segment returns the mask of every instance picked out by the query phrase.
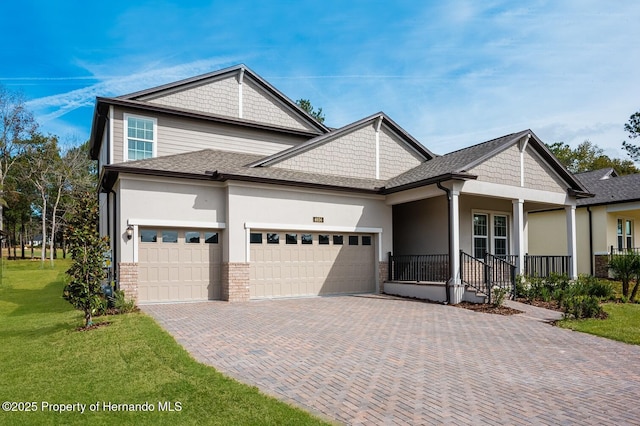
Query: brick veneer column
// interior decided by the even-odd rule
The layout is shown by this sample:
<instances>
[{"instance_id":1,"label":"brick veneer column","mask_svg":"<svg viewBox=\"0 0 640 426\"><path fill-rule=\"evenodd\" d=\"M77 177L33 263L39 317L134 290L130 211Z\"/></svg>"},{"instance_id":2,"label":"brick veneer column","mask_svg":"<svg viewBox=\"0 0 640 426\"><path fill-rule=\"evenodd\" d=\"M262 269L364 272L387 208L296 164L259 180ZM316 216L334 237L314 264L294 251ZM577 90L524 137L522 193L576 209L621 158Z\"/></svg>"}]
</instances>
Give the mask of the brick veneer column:
<instances>
[{"instance_id":1,"label":"brick veneer column","mask_svg":"<svg viewBox=\"0 0 640 426\"><path fill-rule=\"evenodd\" d=\"M250 267L249 263L222 263L222 290L221 292L222 300L233 302L248 301L250 297L249 285L250 275Z\"/></svg>"},{"instance_id":2,"label":"brick veneer column","mask_svg":"<svg viewBox=\"0 0 640 426\"><path fill-rule=\"evenodd\" d=\"M137 302L138 298L138 263L132 263L122 262L118 264L119 273L118 271L119 282L118 280L119 289L123 291L127 299L131 299Z\"/></svg>"},{"instance_id":3,"label":"brick veneer column","mask_svg":"<svg viewBox=\"0 0 640 426\"><path fill-rule=\"evenodd\" d=\"M609 257L608 253L603 255L594 255L595 265L594 263L595 271L595 276L599 278L608 278L609 271L608 268Z\"/></svg>"},{"instance_id":4,"label":"brick veneer column","mask_svg":"<svg viewBox=\"0 0 640 426\"><path fill-rule=\"evenodd\" d=\"M388 279L388 261L380 261L378 264L379 289L379 293L384 293L384 284Z\"/></svg>"}]
</instances>

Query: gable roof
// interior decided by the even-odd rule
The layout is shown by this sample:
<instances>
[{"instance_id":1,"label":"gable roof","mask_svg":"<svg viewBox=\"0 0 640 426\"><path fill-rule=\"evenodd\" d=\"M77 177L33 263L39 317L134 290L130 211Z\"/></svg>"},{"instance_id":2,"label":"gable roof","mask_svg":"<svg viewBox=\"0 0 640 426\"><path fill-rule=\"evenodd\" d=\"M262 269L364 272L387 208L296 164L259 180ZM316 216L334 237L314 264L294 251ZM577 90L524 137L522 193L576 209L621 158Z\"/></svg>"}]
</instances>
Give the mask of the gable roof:
<instances>
[{"instance_id":1,"label":"gable roof","mask_svg":"<svg viewBox=\"0 0 640 426\"><path fill-rule=\"evenodd\" d=\"M269 131L306 136L312 138L318 135L330 132L329 128L301 108L294 102L257 74L243 64L241 64L213 72L113 98L103 97L97 97L93 115L90 139L90 153L92 160L98 158L103 135L108 117L110 105L114 105L142 110L164 113L246 127L256 128ZM272 125L240 118L207 113L148 102L143 99L164 92L177 90L207 83L209 81L241 73L245 77L249 77L264 90L291 109L296 115L300 117L314 129L308 131Z\"/></svg>"},{"instance_id":2,"label":"gable roof","mask_svg":"<svg viewBox=\"0 0 640 426\"><path fill-rule=\"evenodd\" d=\"M204 180L223 181L234 180L281 184L315 188L371 193L379 193L385 181L374 179L366 179L301 172L269 167L257 168L247 166L263 157L259 155L208 149L204 150L104 166L104 173L101 180L102 189L110 189L115 182L119 173L125 173Z\"/></svg>"},{"instance_id":3,"label":"gable roof","mask_svg":"<svg viewBox=\"0 0 640 426\"><path fill-rule=\"evenodd\" d=\"M635 174L618 176L614 169L609 168L576 174L576 177L582 181L589 191L595 194L594 198L584 199L580 199L576 202L578 206L588 206L610 204L636 201L640 200L640 174Z\"/></svg>"},{"instance_id":4,"label":"gable roof","mask_svg":"<svg viewBox=\"0 0 640 426\"><path fill-rule=\"evenodd\" d=\"M404 143L414 151L418 153L424 160L434 159L437 155L431 152L383 112L379 112L355 122L334 130L326 134L321 135L301 144L297 145L264 158L250 165L252 167L260 167L272 165L301 153L312 149L320 145L335 139L361 127L374 122L380 120L403 139Z\"/></svg>"},{"instance_id":5,"label":"gable roof","mask_svg":"<svg viewBox=\"0 0 640 426\"><path fill-rule=\"evenodd\" d=\"M527 129L519 132L510 134L462 149L434 158L388 181L386 187L386 192L391 193L423 185L428 183L452 178L461 179L474 179L478 177L468 172L473 167L498 154L524 138L529 136L529 144L568 185L571 190L578 196L588 196L588 191L557 159L531 130Z\"/></svg>"}]
</instances>

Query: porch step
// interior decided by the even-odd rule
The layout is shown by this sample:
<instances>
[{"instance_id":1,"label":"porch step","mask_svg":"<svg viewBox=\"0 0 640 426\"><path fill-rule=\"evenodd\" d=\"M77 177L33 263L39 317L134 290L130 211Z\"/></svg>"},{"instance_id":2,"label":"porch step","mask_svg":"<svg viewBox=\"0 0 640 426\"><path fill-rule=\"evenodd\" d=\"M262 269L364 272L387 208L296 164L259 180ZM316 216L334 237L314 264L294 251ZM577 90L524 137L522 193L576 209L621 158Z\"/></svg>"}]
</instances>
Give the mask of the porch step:
<instances>
[{"instance_id":1,"label":"porch step","mask_svg":"<svg viewBox=\"0 0 640 426\"><path fill-rule=\"evenodd\" d=\"M468 302L475 303L488 303L488 296L484 293L468 285L465 288L465 292L463 296L463 300Z\"/></svg>"}]
</instances>

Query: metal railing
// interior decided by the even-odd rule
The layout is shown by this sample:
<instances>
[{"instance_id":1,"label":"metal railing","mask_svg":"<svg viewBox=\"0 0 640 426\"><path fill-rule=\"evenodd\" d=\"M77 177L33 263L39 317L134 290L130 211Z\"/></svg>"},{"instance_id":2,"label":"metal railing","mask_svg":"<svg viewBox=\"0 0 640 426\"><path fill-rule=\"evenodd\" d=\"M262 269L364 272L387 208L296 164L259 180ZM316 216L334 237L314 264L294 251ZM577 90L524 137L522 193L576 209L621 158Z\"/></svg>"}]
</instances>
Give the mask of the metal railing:
<instances>
[{"instance_id":1,"label":"metal railing","mask_svg":"<svg viewBox=\"0 0 640 426\"><path fill-rule=\"evenodd\" d=\"M571 256L541 255L527 255L525 257L525 268L524 275L529 276L548 277L552 274L565 275L569 275L570 271Z\"/></svg>"},{"instance_id":2,"label":"metal railing","mask_svg":"<svg viewBox=\"0 0 640 426\"><path fill-rule=\"evenodd\" d=\"M460 274L461 282L486 295L490 304L493 296L493 289L496 287L507 289L515 298L515 288L516 266L508 261L514 256L505 257L495 256L486 252L484 259L478 259L462 251L460 253Z\"/></svg>"},{"instance_id":3,"label":"metal railing","mask_svg":"<svg viewBox=\"0 0 640 426\"><path fill-rule=\"evenodd\" d=\"M630 248L621 248L623 249L614 248L614 246L610 246L610 255L625 254L632 253L636 254L640 254L640 248L636 247Z\"/></svg>"},{"instance_id":4,"label":"metal railing","mask_svg":"<svg viewBox=\"0 0 640 426\"><path fill-rule=\"evenodd\" d=\"M393 255L389 253L389 281L406 281L423 282L427 281L436 282L447 282L449 278L449 254L417 255Z\"/></svg>"}]
</instances>

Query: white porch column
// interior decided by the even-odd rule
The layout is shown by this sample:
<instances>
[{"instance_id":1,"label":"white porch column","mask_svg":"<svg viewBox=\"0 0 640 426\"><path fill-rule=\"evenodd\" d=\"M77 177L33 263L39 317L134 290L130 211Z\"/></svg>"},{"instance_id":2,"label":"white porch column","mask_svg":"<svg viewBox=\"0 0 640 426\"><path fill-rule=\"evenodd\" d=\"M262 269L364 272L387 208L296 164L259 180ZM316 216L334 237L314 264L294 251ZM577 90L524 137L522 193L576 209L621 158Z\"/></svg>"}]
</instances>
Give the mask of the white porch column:
<instances>
[{"instance_id":1,"label":"white porch column","mask_svg":"<svg viewBox=\"0 0 640 426\"><path fill-rule=\"evenodd\" d=\"M576 231L576 205L566 206L565 205L567 228L567 239L568 255L571 256L570 261L569 275L571 279L577 279L577 254Z\"/></svg>"},{"instance_id":2,"label":"white porch column","mask_svg":"<svg viewBox=\"0 0 640 426\"><path fill-rule=\"evenodd\" d=\"M513 234L515 255L518 255L516 266L517 267L516 274L524 274L525 257L526 252L525 245L525 237L524 232L525 228L524 209L523 207L524 203L524 199L512 200L513 208Z\"/></svg>"},{"instance_id":3,"label":"white porch column","mask_svg":"<svg viewBox=\"0 0 640 426\"><path fill-rule=\"evenodd\" d=\"M461 283L460 276L460 234L459 211L459 199L460 191L455 184L451 192L451 197L449 201L450 205L450 221L451 227L449 241L453 257L450 260L450 279L449 283L450 289L450 303L457 304L461 302L464 294L464 287Z\"/></svg>"}]
</instances>

